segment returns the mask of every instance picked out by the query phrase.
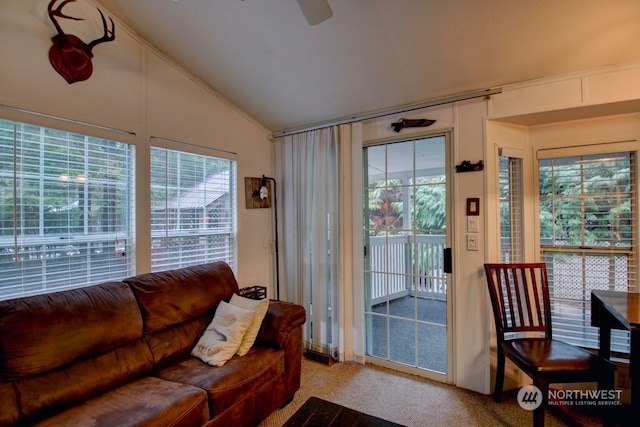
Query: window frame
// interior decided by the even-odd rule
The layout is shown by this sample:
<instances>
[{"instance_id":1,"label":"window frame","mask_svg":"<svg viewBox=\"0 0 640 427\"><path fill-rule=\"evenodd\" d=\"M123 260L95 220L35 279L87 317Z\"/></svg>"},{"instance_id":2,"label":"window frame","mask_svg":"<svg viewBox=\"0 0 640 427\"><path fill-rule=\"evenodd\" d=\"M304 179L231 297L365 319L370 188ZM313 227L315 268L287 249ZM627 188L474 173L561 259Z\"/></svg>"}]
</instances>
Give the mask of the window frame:
<instances>
[{"instance_id":1,"label":"window frame","mask_svg":"<svg viewBox=\"0 0 640 427\"><path fill-rule=\"evenodd\" d=\"M638 201L639 197L638 162L638 140L633 140L622 141L604 142L596 144L576 145L564 147L542 148L534 149L535 164L533 168L534 182L535 219L536 227L535 238L536 252L539 259L544 260L545 245L541 243L540 198L540 181L539 164L540 160L559 158L599 155L622 152L634 152L633 160L635 168L634 187L634 202L635 209L632 221L634 227L635 237L634 255L631 257L635 274L629 287L629 292L640 292L638 284L638 276L640 264L638 242L639 222ZM628 353L628 334L623 331L612 331L612 343L616 349L618 354ZM561 338L573 343L590 348L597 348L597 330L596 338L586 346L583 340L573 340L572 336ZM586 312L590 311L590 305L588 299L585 307L585 328L590 329L590 314ZM580 247L575 250L581 251ZM559 328L555 327L556 333ZM557 333L553 336L559 337ZM568 249L563 252L570 252Z\"/></svg>"},{"instance_id":2,"label":"window frame","mask_svg":"<svg viewBox=\"0 0 640 427\"><path fill-rule=\"evenodd\" d=\"M133 132L88 123L45 114L41 114L0 106L0 120L23 123L26 125L52 129L76 134L91 138L105 139L128 145L135 153L131 158L129 183L131 208L129 237L126 242L126 247L123 251L130 261L126 271L105 279L87 282L71 280L72 284L66 288L78 288L104 282L110 280L120 280L142 272L151 271L151 223L149 214L150 204L149 190L150 180L149 152L151 145L200 155L211 156L231 161L234 165L234 172L230 180L234 189L231 204L233 211L233 258L230 263L231 268L237 275L238 251L238 238L237 233L238 213L237 194L238 190L237 175L237 153L204 146L151 136L145 138ZM50 293L64 288L58 289L39 289L29 293L15 294L9 297L0 297L2 299ZM119 239L118 243L123 243L124 239ZM75 241L87 240L79 238Z\"/></svg>"},{"instance_id":3,"label":"window frame","mask_svg":"<svg viewBox=\"0 0 640 427\"><path fill-rule=\"evenodd\" d=\"M120 279L134 274L136 261L135 252L135 178L136 146L128 141L125 133L109 132L86 126L59 126L64 123L48 120L32 120L28 117L0 117L1 118L7 136L3 140L5 161L12 157L13 166L5 178L14 182L13 189L4 197L14 198L13 214L5 203L14 222L12 227L2 227L12 234L2 238L4 248L0 265L6 268L0 282L17 281L0 292L0 300L47 293ZM28 234L16 222L17 198L24 197L25 191L19 183L26 179L37 185L30 188L39 201L33 216L38 225ZM127 177L124 181L119 178L123 169ZM57 213L64 215L56 219Z\"/></svg>"},{"instance_id":4,"label":"window frame","mask_svg":"<svg viewBox=\"0 0 640 427\"><path fill-rule=\"evenodd\" d=\"M202 261L222 260L228 263L232 270L236 273L238 260L237 254L238 250L237 221L238 213L237 194L238 190L237 179L237 162L233 153L199 147L173 141L169 141L159 138L151 138L149 162L149 177L153 176L153 168L151 151L156 150L163 150L188 156L198 156L220 161L229 162L230 169L226 178L229 187L229 191L227 203L230 215L227 228L223 231L219 229L204 227L200 223L196 228L184 229L173 229L168 228L154 230L153 215L154 201L150 200L148 215L150 219L148 225L150 234L149 243L150 271L158 271L189 266L202 262L191 262L188 257L170 258L178 262L169 262L163 261L158 258L167 242L198 238L208 254L198 255ZM210 246L202 240L220 239L225 239L229 248L223 256L209 250ZM150 190L154 183L150 177L148 185ZM179 245L178 252L182 250L183 246Z\"/></svg>"}]
</instances>

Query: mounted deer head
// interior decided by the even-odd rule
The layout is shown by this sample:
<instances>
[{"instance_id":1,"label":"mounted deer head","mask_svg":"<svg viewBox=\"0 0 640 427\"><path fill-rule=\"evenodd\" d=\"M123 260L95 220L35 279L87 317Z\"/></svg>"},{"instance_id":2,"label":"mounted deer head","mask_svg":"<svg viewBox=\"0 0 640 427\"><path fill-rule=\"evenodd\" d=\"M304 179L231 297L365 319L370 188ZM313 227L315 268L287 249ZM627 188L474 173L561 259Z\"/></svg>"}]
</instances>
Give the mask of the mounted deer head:
<instances>
[{"instance_id":1,"label":"mounted deer head","mask_svg":"<svg viewBox=\"0 0 640 427\"><path fill-rule=\"evenodd\" d=\"M98 9L103 23L104 35L100 38L94 40L87 44L74 35L66 35L57 21L56 17L79 21L84 19L68 16L62 13L63 7L71 2L75 2L76 0L63 0L58 7L54 9L54 5L57 0L51 0L48 6L48 14L58 34L51 38L53 43L49 51L49 59L54 69L70 84L75 82L87 80L92 75L93 67L91 61L93 57L92 49L97 45L104 42L113 41L115 38L115 26L113 20L109 18L111 28L109 29L107 22L101 10Z\"/></svg>"}]
</instances>

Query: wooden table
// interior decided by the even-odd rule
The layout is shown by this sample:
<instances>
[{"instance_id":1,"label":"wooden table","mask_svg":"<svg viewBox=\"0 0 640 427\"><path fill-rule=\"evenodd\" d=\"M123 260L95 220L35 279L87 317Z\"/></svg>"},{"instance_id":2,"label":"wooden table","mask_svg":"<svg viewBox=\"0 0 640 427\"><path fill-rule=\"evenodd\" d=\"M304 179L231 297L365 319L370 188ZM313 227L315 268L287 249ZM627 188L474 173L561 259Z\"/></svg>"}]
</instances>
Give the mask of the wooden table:
<instances>
[{"instance_id":1,"label":"wooden table","mask_svg":"<svg viewBox=\"0 0 640 427\"><path fill-rule=\"evenodd\" d=\"M591 324L600 328L599 343L599 356L610 359L611 329L629 330L631 342L630 351L629 376L632 380L631 387L631 408L640 408L640 294L614 291L593 290L591 294Z\"/></svg>"},{"instance_id":2,"label":"wooden table","mask_svg":"<svg viewBox=\"0 0 640 427\"><path fill-rule=\"evenodd\" d=\"M328 427L405 427L400 424L395 423L376 417L315 397L310 397L292 416L282 427L315 427L317 426Z\"/></svg>"}]
</instances>

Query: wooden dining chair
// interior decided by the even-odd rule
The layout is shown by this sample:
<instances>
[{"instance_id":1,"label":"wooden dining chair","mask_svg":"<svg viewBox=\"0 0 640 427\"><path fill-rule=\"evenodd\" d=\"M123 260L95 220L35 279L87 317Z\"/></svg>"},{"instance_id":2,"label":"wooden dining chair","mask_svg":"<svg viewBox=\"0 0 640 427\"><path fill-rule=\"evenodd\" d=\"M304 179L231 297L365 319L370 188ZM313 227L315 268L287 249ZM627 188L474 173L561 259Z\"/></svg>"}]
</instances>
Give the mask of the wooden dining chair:
<instances>
[{"instance_id":1,"label":"wooden dining chair","mask_svg":"<svg viewBox=\"0 0 640 427\"><path fill-rule=\"evenodd\" d=\"M489 263L484 265L495 320L497 341L497 365L495 386L493 396L494 401L501 402L505 370L505 357L512 361L532 379L533 384L542 392L541 403L533 412L533 425L542 427L544 423L544 411L547 401L550 384L563 383L597 382L599 389L608 390L613 388L615 366L609 361L576 346L552 338L551 308L546 263L511 263L493 264Z\"/></svg>"}]
</instances>

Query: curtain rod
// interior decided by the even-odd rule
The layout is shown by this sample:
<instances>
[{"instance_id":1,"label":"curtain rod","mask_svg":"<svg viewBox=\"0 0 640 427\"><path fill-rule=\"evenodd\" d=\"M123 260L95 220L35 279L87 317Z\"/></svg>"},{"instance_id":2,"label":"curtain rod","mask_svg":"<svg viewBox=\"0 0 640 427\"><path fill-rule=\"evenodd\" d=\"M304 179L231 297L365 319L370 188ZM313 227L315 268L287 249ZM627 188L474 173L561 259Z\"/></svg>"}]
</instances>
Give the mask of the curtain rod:
<instances>
[{"instance_id":1,"label":"curtain rod","mask_svg":"<svg viewBox=\"0 0 640 427\"><path fill-rule=\"evenodd\" d=\"M273 133L272 136L274 138L286 136L333 126L362 121L415 110L449 103L482 97L487 97L491 95L502 93L502 88L495 88L491 89L479 90L441 98L439 98L385 110L348 117L325 122L314 125L290 129Z\"/></svg>"},{"instance_id":2,"label":"curtain rod","mask_svg":"<svg viewBox=\"0 0 640 427\"><path fill-rule=\"evenodd\" d=\"M110 127L68 118L51 114L34 111L26 109L3 104L0 104L0 109L4 109L36 116L43 117L69 123L90 127L103 130L136 136L136 133L132 131L124 130Z\"/></svg>"},{"instance_id":3,"label":"curtain rod","mask_svg":"<svg viewBox=\"0 0 640 427\"><path fill-rule=\"evenodd\" d=\"M237 155L238 153L232 151L221 149L205 146L193 143L177 140L157 136L153 136L153 135L148 138L151 140L162 141L174 144L184 145L198 148L202 149L206 151L214 151L223 153L228 154Z\"/></svg>"}]
</instances>

